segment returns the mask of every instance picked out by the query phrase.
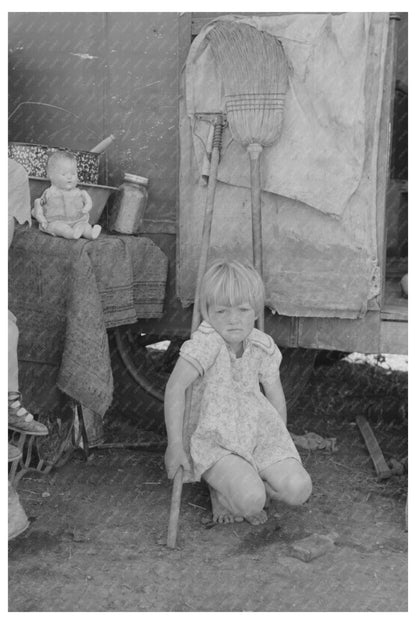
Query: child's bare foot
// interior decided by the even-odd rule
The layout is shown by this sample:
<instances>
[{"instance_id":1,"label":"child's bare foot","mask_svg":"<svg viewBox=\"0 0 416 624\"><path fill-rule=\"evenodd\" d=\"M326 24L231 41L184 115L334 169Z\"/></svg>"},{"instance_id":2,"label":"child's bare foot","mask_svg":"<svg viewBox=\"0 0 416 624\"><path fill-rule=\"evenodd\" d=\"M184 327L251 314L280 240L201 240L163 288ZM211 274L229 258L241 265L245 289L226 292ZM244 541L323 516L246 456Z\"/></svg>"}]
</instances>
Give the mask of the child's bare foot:
<instances>
[{"instance_id":1,"label":"child's bare foot","mask_svg":"<svg viewBox=\"0 0 416 624\"><path fill-rule=\"evenodd\" d=\"M253 525L257 525L262 524L266 522L268 517L266 512L263 508L259 513L251 515L252 516L246 516L245 519L248 522Z\"/></svg>"},{"instance_id":2,"label":"child's bare foot","mask_svg":"<svg viewBox=\"0 0 416 624\"><path fill-rule=\"evenodd\" d=\"M215 523L226 523L241 522L245 519L241 516L236 516L226 507L221 503L218 496L218 492L214 488L210 487L209 488L211 498L213 521Z\"/></svg>"}]
</instances>

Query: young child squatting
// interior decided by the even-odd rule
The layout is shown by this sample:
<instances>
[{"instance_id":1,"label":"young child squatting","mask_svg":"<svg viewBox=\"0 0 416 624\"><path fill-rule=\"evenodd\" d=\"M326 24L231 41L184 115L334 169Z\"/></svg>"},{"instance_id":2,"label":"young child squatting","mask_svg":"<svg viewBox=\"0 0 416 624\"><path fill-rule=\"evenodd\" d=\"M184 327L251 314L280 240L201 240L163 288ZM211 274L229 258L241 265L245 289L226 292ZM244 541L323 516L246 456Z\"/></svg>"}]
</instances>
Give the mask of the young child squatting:
<instances>
[{"instance_id":1,"label":"young child squatting","mask_svg":"<svg viewBox=\"0 0 416 624\"><path fill-rule=\"evenodd\" d=\"M210 490L214 522L223 523L246 520L253 524L264 523L267 518L265 510L266 497L298 506L309 498L312 488L311 479L303 467L298 452L286 427L286 404L279 374L281 353L271 337L253 326L264 303L264 286L260 276L251 266L232 261L220 260L211 265L202 280L200 302L203 321L188 341L182 345L179 358L169 379L165 393L165 417L168 439L165 461L168 477L173 478L180 465L184 468L186 481L206 480ZM193 383L192 414L195 423L189 437L189 455L184 448L183 431L186 389Z\"/></svg>"}]
</instances>

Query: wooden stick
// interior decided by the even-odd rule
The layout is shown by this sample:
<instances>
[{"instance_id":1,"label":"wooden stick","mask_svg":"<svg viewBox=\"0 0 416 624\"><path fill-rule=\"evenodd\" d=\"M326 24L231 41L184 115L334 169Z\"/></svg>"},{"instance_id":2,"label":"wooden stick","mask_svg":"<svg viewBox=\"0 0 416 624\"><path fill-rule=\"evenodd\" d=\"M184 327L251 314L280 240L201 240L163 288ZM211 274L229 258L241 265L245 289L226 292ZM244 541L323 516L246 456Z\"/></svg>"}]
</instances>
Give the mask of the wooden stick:
<instances>
[{"instance_id":1,"label":"wooden stick","mask_svg":"<svg viewBox=\"0 0 416 624\"><path fill-rule=\"evenodd\" d=\"M183 467L180 466L174 477L172 491L170 513L168 526L167 545L170 548L175 548L177 535L179 518L183 480Z\"/></svg>"},{"instance_id":2,"label":"wooden stick","mask_svg":"<svg viewBox=\"0 0 416 624\"><path fill-rule=\"evenodd\" d=\"M376 471L378 480L389 478L391 475L391 471L386 462L376 438L367 420L362 416L357 416L356 421L363 437L372 460Z\"/></svg>"},{"instance_id":3,"label":"wooden stick","mask_svg":"<svg viewBox=\"0 0 416 624\"><path fill-rule=\"evenodd\" d=\"M263 278L262 254L262 230L261 207L261 192L260 169L260 155L263 148L258 142L248 145L247 149L250 159L251 196L252 218L252 233L253 259L254 267ZM257 328L264 332L264 309L262 309L257 320Z\"/></svg>"},{"instance_id":4,"label":"wooden stick","mask_svg":"<svg viewBox=\"0 0 416 624\"><path fill-rule=\"evenodd\" d=\"M215 121L209 180L208 184L201 244L201 250L198 269L191 330L193 333L197 328L200 322L200 313L199 309L201 285L203 277L205 273L207 264L210 240L215 195L217 175L220 153L222 133L224 120L222 114L218 114ZM174 477L168 528L167 546L170 548L175 548L178 526L183 480L183 467L180 466ZM192 385L186 392L184 420L184 425L188 420L190 415L192 395Z\"/></svg>"},{"instance_id":5,"label":"wooden stick","mask_svg":"<svg viewBox=\"0 0 416 624\"><path fill-rule=\"evenodd\" d=\"M214 128L214 135L212 148L210 172L207 190L203 229L202 233L200 257L198 269L192 320L192 331L196 330L200 322L200 313L199 309L200 293L202 280L206 270L210 242L212 221L218 168L223 124L223 114L217 116Z\"/></svg>"}]
</instances>

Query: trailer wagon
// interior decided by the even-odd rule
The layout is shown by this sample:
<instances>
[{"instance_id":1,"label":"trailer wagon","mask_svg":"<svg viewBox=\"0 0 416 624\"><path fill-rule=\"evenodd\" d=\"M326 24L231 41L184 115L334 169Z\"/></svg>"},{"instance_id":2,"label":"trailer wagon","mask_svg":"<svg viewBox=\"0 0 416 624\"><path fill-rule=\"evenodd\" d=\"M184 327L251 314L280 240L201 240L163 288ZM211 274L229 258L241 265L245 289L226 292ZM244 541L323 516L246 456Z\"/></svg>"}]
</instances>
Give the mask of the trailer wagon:
<instances>
[{"instance_id":1,"label":"trailer wagon","mask_svg":"<svg viewBox=\"0 0 416 624\"><path fill-rule=\"evenodd\" d=\"M262 182L264 269L267 297L265 327L284 352L283 379L290 406L313 364L317 352L407 353L407 302L399 282L407 272L407 14L365 13L244 13L238 18L280 37L293 68L281 142L265 154ZM202 117L202 101L209 106L215 98L215 79L209 57L198 49L211 22L225 16L218 13L9 13L9 141L62 146L74 150L89 150L101 138L114 134L115 140L100 159L100 184L118 188L126 172L149 178L149 200L139 237L151 241L169 260L163 312L108 330L116 391L114 401L119 411L135 412L136 401L126 401L123 385L127 376L137 382L136 392L156 398L155 408L160 416L164 385L181 343L189 335L206 189L205 168L209 153L210 120ZM212 253L250 257L250 209L247 163L225 130L214 211ZM107 228L116 192L107 204L101 222Z\"/></svg>"}]
</instances>

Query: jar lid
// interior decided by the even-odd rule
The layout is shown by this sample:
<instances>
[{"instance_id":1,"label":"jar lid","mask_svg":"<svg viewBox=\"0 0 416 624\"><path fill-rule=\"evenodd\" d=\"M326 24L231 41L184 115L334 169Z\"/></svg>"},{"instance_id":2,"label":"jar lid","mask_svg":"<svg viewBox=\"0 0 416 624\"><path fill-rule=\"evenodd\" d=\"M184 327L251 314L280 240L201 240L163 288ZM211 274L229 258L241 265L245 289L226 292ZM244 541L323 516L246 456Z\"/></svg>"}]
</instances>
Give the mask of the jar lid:
<instances>
[{"instance_id":1,"label":"jar lid","mask_svg":"<svg viewBox=\"0 0 416 624\"><path fill-rule=\"evenodd\" d=\"M124 181L129 182L137 184L147 185L149 181L149 179L138 175L128 173L124 173Z\"/></svg>"}]
</instances>

